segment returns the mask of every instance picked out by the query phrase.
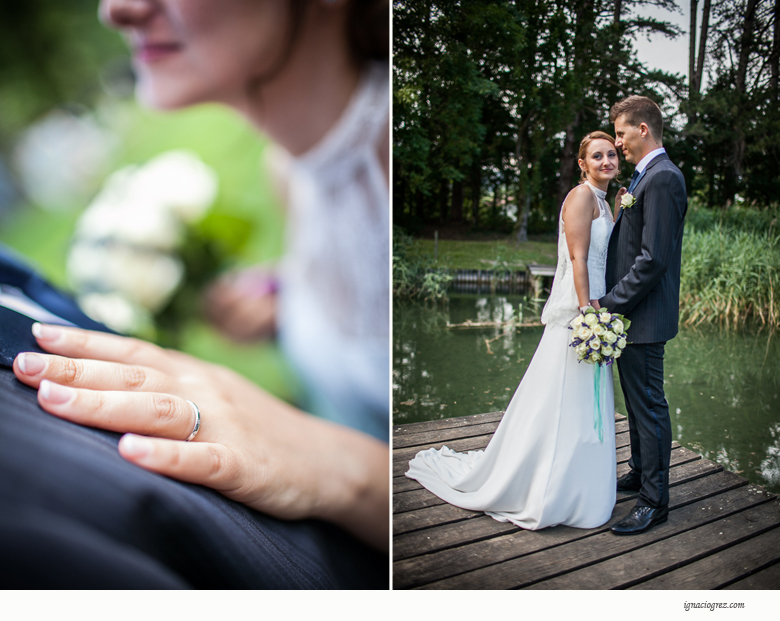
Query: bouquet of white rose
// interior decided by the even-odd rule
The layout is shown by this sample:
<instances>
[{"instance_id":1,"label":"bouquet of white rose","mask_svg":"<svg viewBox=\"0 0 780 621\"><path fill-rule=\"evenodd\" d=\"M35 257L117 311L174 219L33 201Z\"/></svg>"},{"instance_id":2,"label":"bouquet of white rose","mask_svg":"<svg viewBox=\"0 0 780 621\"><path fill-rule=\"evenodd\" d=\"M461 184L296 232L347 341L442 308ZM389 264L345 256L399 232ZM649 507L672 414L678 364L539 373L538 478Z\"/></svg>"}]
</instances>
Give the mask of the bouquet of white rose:
<instances>
[{"instance_id":1,"label":"bouquet of white rose","mask_svg":"<svg viewBox=\"0 0 780 621\"><path fill-rule=\"evenodd\" d=\"M621 354L627 343L627 332L631 322L622 315L615 313L610 313L605 307L597 311L590 306L570 322L569 328L573 331L570 346L574 348L578 357L578 361L584 361L591 364L606 365L612 364Z\"/></svg>"}]
</instances>

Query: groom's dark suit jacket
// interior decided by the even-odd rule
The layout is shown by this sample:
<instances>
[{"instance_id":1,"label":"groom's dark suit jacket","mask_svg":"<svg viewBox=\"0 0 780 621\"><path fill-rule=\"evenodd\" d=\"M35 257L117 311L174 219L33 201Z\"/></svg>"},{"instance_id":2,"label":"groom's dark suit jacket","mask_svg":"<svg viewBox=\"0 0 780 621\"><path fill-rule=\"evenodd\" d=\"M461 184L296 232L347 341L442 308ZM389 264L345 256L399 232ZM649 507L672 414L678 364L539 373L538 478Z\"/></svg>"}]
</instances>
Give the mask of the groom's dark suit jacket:
<instances>
[{"instance_id":1,"label":"groom's dark suit jacket","mask_svg":"<svg viewBox=\"0 0 780 621\"><path fill-rule=\"evenodd\" d=\"M51 416L37 406L36 391L17 381L9 367L20 351L40 351L30 333L32 319L0 306L0 588L389 588L388 560L331 525L316 521L286 522L258 513L203 487L182 483L146 471L123 460L116 451L119 434L77 425ZM16 286L42 306L75 324L101 330L101 326L84 316L70 299L58 292L0 247L0 283Z\"/></svg>"},{"instance_id":2,"label":"groom's dark suit jacket","mask_svg":"<svg viewBox=\"0 0 780 621\"><path fill-rule=\"evenodd\" d=\"M687 195L683 174L663 152L651 160L634 190L635 204L621 211L616 222L609 243L606 275L607 293L598 303L611 311L625 315L632 323L628 333L629 342L640 344L664 342L674 337L678 331L681 258L684 219L687 209Z\"/></svg>"}]
</instances>

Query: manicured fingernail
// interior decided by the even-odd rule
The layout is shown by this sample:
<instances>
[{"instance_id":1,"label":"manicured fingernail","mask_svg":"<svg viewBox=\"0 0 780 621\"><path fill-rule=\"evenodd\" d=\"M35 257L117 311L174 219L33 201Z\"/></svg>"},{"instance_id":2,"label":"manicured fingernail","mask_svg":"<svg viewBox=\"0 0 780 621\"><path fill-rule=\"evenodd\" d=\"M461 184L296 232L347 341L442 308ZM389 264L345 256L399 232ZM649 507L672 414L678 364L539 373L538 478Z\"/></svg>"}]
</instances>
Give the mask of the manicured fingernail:
<instances>
[{"instance_id":1,"label":"manicured fingernail","mask_svg":"<svg viewBox=\"0 0 780 621\"><path fill-rule=\"evenodd\" d=\"M142 458L148 455L150 451L149 442L139 436L131 434L126 434L120 439L119 444L122 453L127 457L137 458Z\"/></svg>"},{"instance_id":2,"label":"manicured fingernail","mask_svg":"<svg viewBox=\"0 0 780 621\"><path fill-rule=\"evenodd\" d=\"M27 352L19 354L18 361L20 370L26 375L33 376L40 374L47 366L45 358L37 354Z\"/></svg>"},{"instance_id":3,"label":"manicured fingernail","mask_svg":"<svg viewBox=\"0 0 780 621\"><path fill-rule=\"evenodd\" d=\"M39 323L34 323L32 326L32 334L38 339L46 341L53 341L58 339L61 335L61 331L58 327Z\"/></svg>"},{"instance_id":4,"label":"manicured fingernail","mask_svg":"<svg viewBox=\"0 0 780 621\"><path fill-rule=\"evenodd\" d=\"M74 391L71 388L54 383L48 380L42 380L39 389L39 393L42 399L52 404L63 404L72 399L75 395Z\"/></svg>"}]
</instances>

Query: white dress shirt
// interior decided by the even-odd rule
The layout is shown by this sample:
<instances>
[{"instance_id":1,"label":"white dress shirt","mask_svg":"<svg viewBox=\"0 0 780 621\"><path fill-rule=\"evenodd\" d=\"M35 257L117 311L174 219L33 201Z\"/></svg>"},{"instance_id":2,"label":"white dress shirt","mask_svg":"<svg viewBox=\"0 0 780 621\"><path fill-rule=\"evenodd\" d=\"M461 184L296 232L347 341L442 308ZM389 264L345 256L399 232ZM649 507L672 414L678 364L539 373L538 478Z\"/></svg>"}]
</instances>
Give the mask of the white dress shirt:
<instances>
[{"instance_id":1,"label":"white dress shirt","mask_svg":"<svg viewBox=\"0 0 780 621\"><path fill-rule=\"evenodd\" d=\"M642 174L647 166L654 158L663 153L665 153L665 148L661 147L654 150L644 156L636 166L636 170L637 170L639 174Z\"/></svg>"},{"instance_id":2,"label":"white dress shirt","mask_svg":"<svg viewBox=\"0 0 780 621\"><path fill-rule=\"evenodd\" d=\"M69 326L75 325L51 313L29 298L19 289L10 285L0 284L0 306L4 307L24 315L39 322Z\"/></svg>"}]
</instances>

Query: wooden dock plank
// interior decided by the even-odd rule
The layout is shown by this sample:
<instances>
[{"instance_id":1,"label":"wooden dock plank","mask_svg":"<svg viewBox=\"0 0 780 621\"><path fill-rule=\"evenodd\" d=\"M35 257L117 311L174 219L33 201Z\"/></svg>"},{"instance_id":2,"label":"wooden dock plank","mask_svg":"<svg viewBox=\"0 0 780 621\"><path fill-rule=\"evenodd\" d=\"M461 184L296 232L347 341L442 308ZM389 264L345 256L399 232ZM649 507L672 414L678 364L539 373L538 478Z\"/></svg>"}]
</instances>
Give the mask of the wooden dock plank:
<instances>
[{"instance_id":1,"label":"wooden dock plank","mask_svg":"<svg viewBox=\"0 0 780 621\"><path fill-rule=\"evenodd\" d=\"M481 424L488 422L498 422L503 417L504 411L493 412L431 421L398 425L393 427L394 443L396 437L400 437L407 434L418 433L426 431Z\"/></svg>"},{"instance_id":2,"label":"wooden dock plank","mask_svg":"<svg viewBox=\"0 0 780 621\"><path fill-rule=\"evenodd\" d=\"M739 488L725 493L730 498L714 500L709 498L670 511L670 521L638 536L619 537L607 531L570 542L566 545L548 549L462 574L440 581L428 584L426 588L449 589L498 589L525 588L546 580L545 585L537 588L567 588L590 589L615 588L614 584L626 584L618 570L636 571L637 557L642 559L637 566L644 567L649 561L644 558L645 551L634 554L630 563L623 561L628 555L653 543L671 538L718 519L725 513L733 512L760 501L755 497L741 492ZM617 575L585 572L583 568L614 559L615 567L608 566ZM757 524L769 523L774 513L770 514L761 513L756 516ZM552 582L552 578L559 578L561 582ZM570 575L574 576L573 581L566 578ZM677 544L672 542L673 549Z\"/></svg>"},{"instance_id":3,"label":"wooden dock plank","mask_svg":"<svg viewBox=\"0 0 780 621\"><path fill-rule=\"evenodd\" d=\"M449 428L449 429L436 430L420 433L413 433L394 438L393 445L394 451L401 448L409 447L430 446L435 443L438 444L456 439L465 438L483 435L492 435L497 427L499 422L490 422L481 424Z\"/></svg>"},{"instance_id":4,"label":"wooden dock plank","mask_svg":"<svg viewBox=\"0 0 780 621\"><path fill-rule=\"evenodd\" d=\"M499 522L484 514L479 514L476 518L454 524L446 524L399 535L393 540L393 554L395 560L413 557L482 540L509 532L517 531L517 527L509 523ZM677 485L671 495L680 506L693 502L706 496L721 493L745 484L744 480L732 473L722 471L713 473L706 482L703 477L689 481L685 484Z\"/></svg>"},{"instance_id":5,"label":"wooden dock plank","mask_svg":"<svg viewBox=\"0 0 780 621\"><path fill-rule=\"evenodd\" d=\"M751 574L747 577L742 579L727 586L722 590L775 590L780 589L780 562L776 564Z\"/></svg>"},{"instance_id":6,"label":"wooden dock plank","mask_svg":"<svg viewBox=\"0 0 780 621\"><path fill-rule=\"evenodd\" d=\"M459 508L443 503L438 505L427 507L411 512L405 512L393 516L393 534L398 534L445 523L474 518L484 514ZM679 467L670 468L670 487L714 473L722 470L722 467L697 456L695 460L686 462ZM618 503L624 502L635 497L636 493L629 494L619 494ZM624 464L624 470L628 471L628 466Z\"/></svg>"},{"instance_id":7,"label":"wooden dock plank","mask_svg":"<svg viewBox=\"0 0 780 621\"><path fill-rule=\"evenodd\" d=\"M538 531L530 531L518 529L491 539L467 544L395 563L394 581L401 588L421 585L491 566L496 566L511 559L528 558L532 553L552 549L565 549L564 555L574 554L578 551L571 547L573 543L600 534L606 535L608 540L635 540L647 536L620 538L607 531L609 526L626 515L631 507L631 503L617 504L608 523L599 528L587 530L559 526ZM717 480L712 482L697 479L684 486L670 489L670 509L674 511L693 504L703 502L713 495L713 489L717 494L729 492L744 486L743 480L736 475L721 471ZM554 568L559 562L558 553L554 553L550 565ZM514 588L520 585L515 584L510 586L496 586L484 588ZM538 567L534 567L536 573L531 575L543 576ZM697 517L704 518L703 514L696 513ZM451 588L474 588L465 586ZM593 546L588 542L586 549Z\"/></svg>"},{"instance_id":8,"label":"wooden dock plank","mask_svg":"<svg viewBox=\"0 0 780 621\"><path fill-rule=\"evenodd\" d=\"M452 589L497 588L567 589L778 588L780 575L780 505L776 497L675 442L670 473L670 519L638 537L616 537L608 527L629 512L637 493L619 493L610 522L596 529L585 530L560 526L532 532L496 521L480 512L468 511L445 503L413 481L403 476L409 461L419 450L444 445L459 451L481 449L487 445L502 416L501 412L398 426L394 429L393 474L394 588ZM630 451L625 417L616 414L616 465L618 476L627 471Z\"/></svg>"},{"instance_id":9,"label":"wooden dock plank","mask_svg":"<svg viewBox=\"0 0 780 621\"><path fill-rule=\"evenodd\" d=\"M644 590L719 589L744 577L745 573L755 568L759 569L780 563L780 527L776 527L766 532L678 569L630 588ZM780 588L780 580L773 587Z\"/></svg>"},{"instance_id":10,"label":"wooden dock plank","mask_svg":"<svg viewBox=\"0 0 780 621\"><path fill-rule=\"evenodd\" d=\"M488 434L462 438L445 442L438 442L423 446L417 446L400 448L393 451L393 468L392 472L394 477L402 475L408 468L408 462L417 455L420 450L430 448L440 449L444 444L454 451L465 452L475 450L483 450L487 445L492 437L492 432ZM622 444L617 447L617 462L626 462L630 456L630 447L626 444ZM680 445L673 441L672 447L676 449Z\"/></svg>"},{"instance_id":11,"label":"wooden dock plank","mask_svg":"<svg viewBox=\"0 0 780 621\"><path fill-rule=\"evenodd\" d=\"M621 589L670 571L717 552L776 527L780 516L780 506L749 495L742 487L740 497L735 499L715 499L723 504L722 510L733 514L713 522L709 522L670 538L571 573L533 585L533 589L569 589L573 588L596 589ZM733 512L740 502L745 503L763 502L757 506L743 507ZM695 587L690 584L673 588L710 588L706 586ZM707 507L702 513L709 513L713 507ZM698 504L689 509L699 509ZM648 536L650 532L635 538Z\"/></svg>"},{"instance_id":12,"label":"wooden dock plank","mask_svg":"<svg viewBox=\"0 0 780 621\"><path fill-rule=\"evenodd\" d=\"M395 493L393 496L393 512L397 514L429 506L434 506L438 504L444 504L444 501L439 498L426 489L419 485L419 489ZM700 459L700 456L693 452L678 445L672 450L671 459L671 466L674 467L692 461ZM628 461L628 455L626 455L624 461Z\"/></svg>"}]
</instances>

